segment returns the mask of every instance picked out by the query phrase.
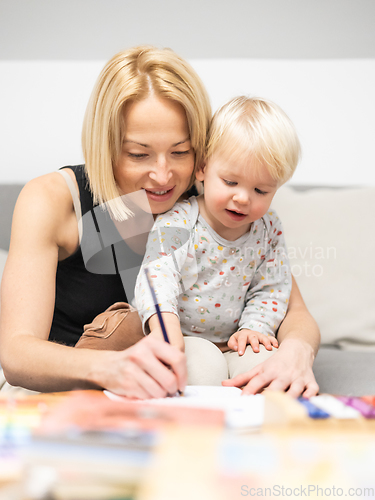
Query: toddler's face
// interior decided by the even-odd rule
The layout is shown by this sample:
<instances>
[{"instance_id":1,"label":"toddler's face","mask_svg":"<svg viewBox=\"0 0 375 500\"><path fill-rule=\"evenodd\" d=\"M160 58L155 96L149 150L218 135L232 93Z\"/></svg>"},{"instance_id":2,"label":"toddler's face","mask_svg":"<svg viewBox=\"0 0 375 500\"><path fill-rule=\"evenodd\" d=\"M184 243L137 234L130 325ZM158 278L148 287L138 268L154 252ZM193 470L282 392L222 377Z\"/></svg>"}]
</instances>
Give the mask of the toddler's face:
<instances>
[{"instance_id":1,"label":"toddler's face","mask_svg":"<svg viewBox=\"0 0 375 500\"><path fill-rule=\"evenodd\" d=\"M232 161L220 155L215 155L208 160L205 167L197 173L197 179L204 182L204 199L201 203L202 215L216 232L226 239L233 241L243 235L250 229L251 223L260 218L267 212L278 187L277 181L273 179L266 168L254 164L252 160L242 161Z\"/></svg>"}]
</instances>

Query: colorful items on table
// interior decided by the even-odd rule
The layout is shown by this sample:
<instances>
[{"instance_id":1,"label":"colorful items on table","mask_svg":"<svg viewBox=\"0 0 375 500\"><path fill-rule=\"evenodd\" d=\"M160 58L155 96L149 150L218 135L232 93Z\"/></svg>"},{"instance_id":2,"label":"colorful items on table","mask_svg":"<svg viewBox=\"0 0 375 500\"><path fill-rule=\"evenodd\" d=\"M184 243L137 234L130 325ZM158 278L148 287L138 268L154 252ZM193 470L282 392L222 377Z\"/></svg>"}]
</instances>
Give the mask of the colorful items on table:
<instances>
[{"instance_id":1,"label":"colorful items on table","mask_svg":"<svg viewBox=\"0 0 375 500\"><path fill-rule=\"evenodd\" d=\"M308 399L306 398L301 397L297 399L306 409L310 418L319 419L329 418L330 414L325 411L314 404Z\"/></svg>"},{"instance_id":2,"label":"colorful items on table","mask_svg":"<svg viewBox=\"0 0 375 500\"><path fill-rule=\"evenodd\" d=\"M362 416L367 419L375 418L375 396L354 397L342 396L335 396L327 394L322 394L308 399L301 397L297 399L305 407L309 417L315 419L332 417L338 419L354 419Z\"/></svg>"},{"instance_id":3,"label":"colorful items on table","mask_svg":"<svg viewBox=\"0 0 375 500\"><path fill-rule=\"evenodd\" d=\"M341 396L337 398L345 404L357 410L366 418L375 418L375 407L361 398L357 397L347 397Z\"/></svg>"},{"instance_id":4,"label":"colorful items on table","mask_svg":"<svg viewBox=\"0 0 375 500\"><path fill-rule=\"evenodd\" d=\"M362 396L361 399L367 403L373 406L375 406L375 396L369 395L367 396Z\"/></svg>"}]
</instances>

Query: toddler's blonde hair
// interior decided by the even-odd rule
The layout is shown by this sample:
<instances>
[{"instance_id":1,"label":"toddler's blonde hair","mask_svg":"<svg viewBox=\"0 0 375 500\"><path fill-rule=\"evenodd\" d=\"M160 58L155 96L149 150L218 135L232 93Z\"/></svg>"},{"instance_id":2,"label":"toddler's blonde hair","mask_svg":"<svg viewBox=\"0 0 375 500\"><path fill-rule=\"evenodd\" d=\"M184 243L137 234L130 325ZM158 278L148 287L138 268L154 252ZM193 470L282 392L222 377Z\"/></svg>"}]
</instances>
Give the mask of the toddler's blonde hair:
<instances>
[{"instance_id":1,"label":"toddler's blonde hair","mask_svg":"<svg viewBox=\"0 0 375 500\"><path fill-rule=\"evenodd\" d=\"M217 154L222 154L234 161L248 158L255 159L258 167L265 166L272 177L280 185L284 183L291 178L299 161L301 153L301 146L294 125L284 111L277 105L271 101L256 97L239 96L234 98L224 105L214 114L207 139L206 160Z\"/></svg>"}]
</instances>

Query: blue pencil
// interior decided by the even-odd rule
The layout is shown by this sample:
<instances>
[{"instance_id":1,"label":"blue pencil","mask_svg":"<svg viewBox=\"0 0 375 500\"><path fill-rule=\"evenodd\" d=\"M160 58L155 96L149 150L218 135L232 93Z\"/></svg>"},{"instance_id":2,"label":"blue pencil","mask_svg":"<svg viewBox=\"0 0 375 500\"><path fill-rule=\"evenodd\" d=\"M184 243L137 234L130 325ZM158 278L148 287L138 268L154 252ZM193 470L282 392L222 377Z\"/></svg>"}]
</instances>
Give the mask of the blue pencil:
<instances>
[{"instance_id":1,"label":"blue pencil","mask_svg":"<svg viewBox=\"0 0 375 500\"><path fill-rule=\"evenodd\" d=\"M157 299L154 288L151 281L149 273L149 270L146 268L144 268L146 277L151 293L154 303L159 322L163 335L165 342L169 343L170 345L170 342L165 326ZM176 395L182 396L184 395L182 391L178 390Z\"/></svg>"},{"instance_id":2,"label":"blue pencil","mask_svg":"<svg viewBox=\"0 0 375 500\"><path fill-rule=\"evenodd\" d=\"M161 327L164 339L167 343L171 343L170 342L165 326L161 313L160 309L155 292L149 274L149 270L146 268L144 268L146 277L151 293L154 303L159 322Z\"/></svg>"}]
</instances>

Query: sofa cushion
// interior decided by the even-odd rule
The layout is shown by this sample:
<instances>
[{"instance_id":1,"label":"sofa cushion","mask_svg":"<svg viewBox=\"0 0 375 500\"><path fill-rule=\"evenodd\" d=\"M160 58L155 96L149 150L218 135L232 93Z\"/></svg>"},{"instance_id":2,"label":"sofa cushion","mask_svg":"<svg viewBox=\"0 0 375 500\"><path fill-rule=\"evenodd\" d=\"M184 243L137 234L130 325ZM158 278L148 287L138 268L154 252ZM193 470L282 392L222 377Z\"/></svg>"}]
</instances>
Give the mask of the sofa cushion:
<instances>
[{"instance_id":1,"label":"sofa cushion","mask_svg":"<svg viewBox=\"0 0 375 500\"><path fill-rule=\"evenodd\" d=\"M322 344L335 345L349 349L375 349L375 296L374 291L375 265L375 188L315 189L301 192L284 185L277 193L272 205L283 222L291 267L309 310L318 322L322 336Z\"/></svg>"},{"instance_id":2,"label":"sofa cushion","mask_svg":"<svg viewBox=\"0 0 375 500\"><path fill-rule=\"evenodd\" d=\"M3 271L7 257L8 253L7 251L0 249L0 285L1 283ZM0 305L0 313L1 311L1 303Z\"/></svg>"},{"instance_id":3,"label":"sofa cushion","mask_svg":"<svg viewBox=\"0 0 375 500\"><path fill-rule=\"evenodd\" d=\"M13 212L16 201L20 192L24 185L18 184L8 185L2 184L4 185L0 185L0 249L9 250L9 245Z\"/></svg>"},{"instance_id":4,"label":"sofa cushion","mask_svg":"<svg viewBox=\"0 0 375 500\"><path fill-rule=\"evenodd\" d=\"M0 282L1 284L2 275L5 264L7 258L8 252L2 249L0 249Z\"/></svg>"},{"instance_id":5,"label":"sofa cushion","mask_svg":"<svg viewBox=\"0 0 375 500\"><path fill-rule=\"evenodd\" d=\"M320 389L320 393L326 393L347 396L362 396L375 394L375 377L374 352L355 352L328 347L324 347L319 350L313 366L313 370Z\"/></svg>"}]
</instances>

